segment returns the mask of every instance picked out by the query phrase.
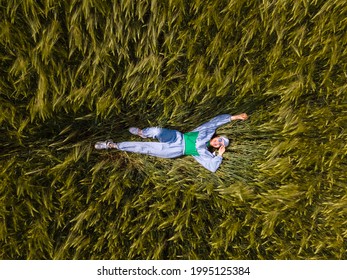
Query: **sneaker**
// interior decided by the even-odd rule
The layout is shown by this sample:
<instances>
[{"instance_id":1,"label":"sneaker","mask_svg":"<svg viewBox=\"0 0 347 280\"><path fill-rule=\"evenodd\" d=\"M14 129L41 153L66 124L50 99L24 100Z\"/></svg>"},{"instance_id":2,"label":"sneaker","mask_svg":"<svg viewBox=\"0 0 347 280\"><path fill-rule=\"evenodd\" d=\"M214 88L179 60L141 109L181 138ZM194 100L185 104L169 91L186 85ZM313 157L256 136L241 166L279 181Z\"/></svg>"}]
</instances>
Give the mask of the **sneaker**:
<instances>
[{"instance_id":1,"label":"sneaker","mask_svg":"<svg viewBox=\"0 0 347 280\"><path fill-rule=\"evenodd\" d=\"M135 127L131 127L130 126L129 131L131 134L139 136L143 138L148 138L144 136L143 137L142 130L140 129Z\"/></svg>"},{"instance_id":2,"label":"sneaker","mask_svg":"<svg viewBox=\"0 0 347 280\"><path fill-rule=\"evenodd\" d=\"M118 147L116 143L115 144L112 140L108 140L106 141L100 141L95 144L95 149L101 150L102 149L107 149L114 148L118 149Z\"/></svg>"}]
</instances>

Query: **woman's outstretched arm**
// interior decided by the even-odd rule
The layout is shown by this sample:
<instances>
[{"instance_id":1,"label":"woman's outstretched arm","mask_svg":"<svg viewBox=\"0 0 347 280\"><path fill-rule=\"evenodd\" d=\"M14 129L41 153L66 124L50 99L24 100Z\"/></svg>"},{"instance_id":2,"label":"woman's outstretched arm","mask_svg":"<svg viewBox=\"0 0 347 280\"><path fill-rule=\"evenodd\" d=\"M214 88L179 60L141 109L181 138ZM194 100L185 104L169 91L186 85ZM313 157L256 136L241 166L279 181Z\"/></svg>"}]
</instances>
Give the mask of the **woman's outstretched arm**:
<instances>
[{"instance_id":1,"label":"woman's outstretched arm","mask_svg":"<svg viewBox=\"0 0 347 280\"><path fill-rule=\"evenodd\" d=\"M248 115L245 113L243 113L238 115L232 116L231 115L231 120L246 120L248 119Z\"/></svg>"},{"instance_id":2,"label":"woman's outstretched arm","mask_svg":"<svg viewBox=\"0 0 347 280\"><path fill-rule=\"evenodd\" d=\"M213 129L215 130L222 125L223 125L233 120L244 120L248 119L248 115L245 113L241 113L243 114L235 115L225 114L219 115L213 118L209 121L201 125L193 130L194 131L200 131L206 129Z\"/></svg>"}]
</instances>

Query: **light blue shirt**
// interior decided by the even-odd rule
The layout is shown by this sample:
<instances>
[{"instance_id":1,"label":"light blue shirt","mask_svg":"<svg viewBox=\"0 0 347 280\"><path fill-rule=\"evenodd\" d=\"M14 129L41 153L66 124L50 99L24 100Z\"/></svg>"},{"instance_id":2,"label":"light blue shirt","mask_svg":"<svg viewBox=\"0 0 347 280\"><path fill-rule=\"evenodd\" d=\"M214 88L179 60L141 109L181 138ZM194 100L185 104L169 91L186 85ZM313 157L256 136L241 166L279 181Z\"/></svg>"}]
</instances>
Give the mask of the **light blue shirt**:
<instances>
[{"instance_id":1,"label":"light blue shirt","mask_svg":"<svg viewBox=\"0 0 347 280\"><path fill-rule=\"evenodd\" d=\"M219 167L221 163L223 158L218 155L213 155L208 149L206 145L207 142L210 141L215 132L217 128L231 121L231 114L224 114L215 117L209 121L194 129L193 131L198 131L199 133L196 144L196 146L199 156L193 156L195 160L199 162L204 167L212 172L216 172Z\"/></svg>"}]
</instances>

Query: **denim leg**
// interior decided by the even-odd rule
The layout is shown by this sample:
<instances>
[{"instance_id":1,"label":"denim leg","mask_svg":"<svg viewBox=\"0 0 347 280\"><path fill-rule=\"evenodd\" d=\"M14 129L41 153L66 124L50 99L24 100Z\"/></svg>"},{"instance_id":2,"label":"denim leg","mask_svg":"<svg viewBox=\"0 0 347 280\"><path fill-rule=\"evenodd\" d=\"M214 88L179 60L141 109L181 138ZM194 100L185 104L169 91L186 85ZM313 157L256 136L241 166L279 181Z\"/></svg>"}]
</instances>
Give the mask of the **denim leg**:
<instances>
[{"instance_id":1,"label":"denim leg","mask_svg":"<svg viewBox=\"0 0 347 280\"><path fill-rule=\"evenodd\" d=\"M183 155L183 149L182 145L172 144L167 143L149 142L119 142L121 143L117 143L118 147L119 150L124 151L137 153L150 155L153 156L164 158L175 158Z\"/></svg>"},{"instance_id":2,"label":"denim leg","mask_svg":"<svg viewBox=\"0 0 347 280\"><path fill-rule=\"evenodd\" d=\"M151 138L154 138L161 142L166 143L174 143L177 139L178 134L180 134L181 133L176 130L173 130L164 128L156 127L148 127L150 128L146 128L142 129L142 132L143 136Z\"/></svg>"}]
</instances>

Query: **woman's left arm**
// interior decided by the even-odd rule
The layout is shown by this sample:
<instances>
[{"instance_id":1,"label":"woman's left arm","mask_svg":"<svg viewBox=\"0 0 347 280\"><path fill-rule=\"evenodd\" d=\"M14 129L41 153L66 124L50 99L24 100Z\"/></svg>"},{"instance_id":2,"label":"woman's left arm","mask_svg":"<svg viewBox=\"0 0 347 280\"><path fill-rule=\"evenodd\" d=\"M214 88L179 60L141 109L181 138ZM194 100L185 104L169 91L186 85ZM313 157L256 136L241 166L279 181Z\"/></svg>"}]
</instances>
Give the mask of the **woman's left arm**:
<instances>
[{"instance_id":1,"label":"woman's left arm","mask_svg":"<svg viewBox=\"0 0 347 280\"><path fill-rule=\"evenodd\" d=\"M222 156L218 155L214 157L202 156L193 156L195 160L201 164L202 166L212 172L216 172L222 162L223 159Z\"/></svg>"}]
</instances>

